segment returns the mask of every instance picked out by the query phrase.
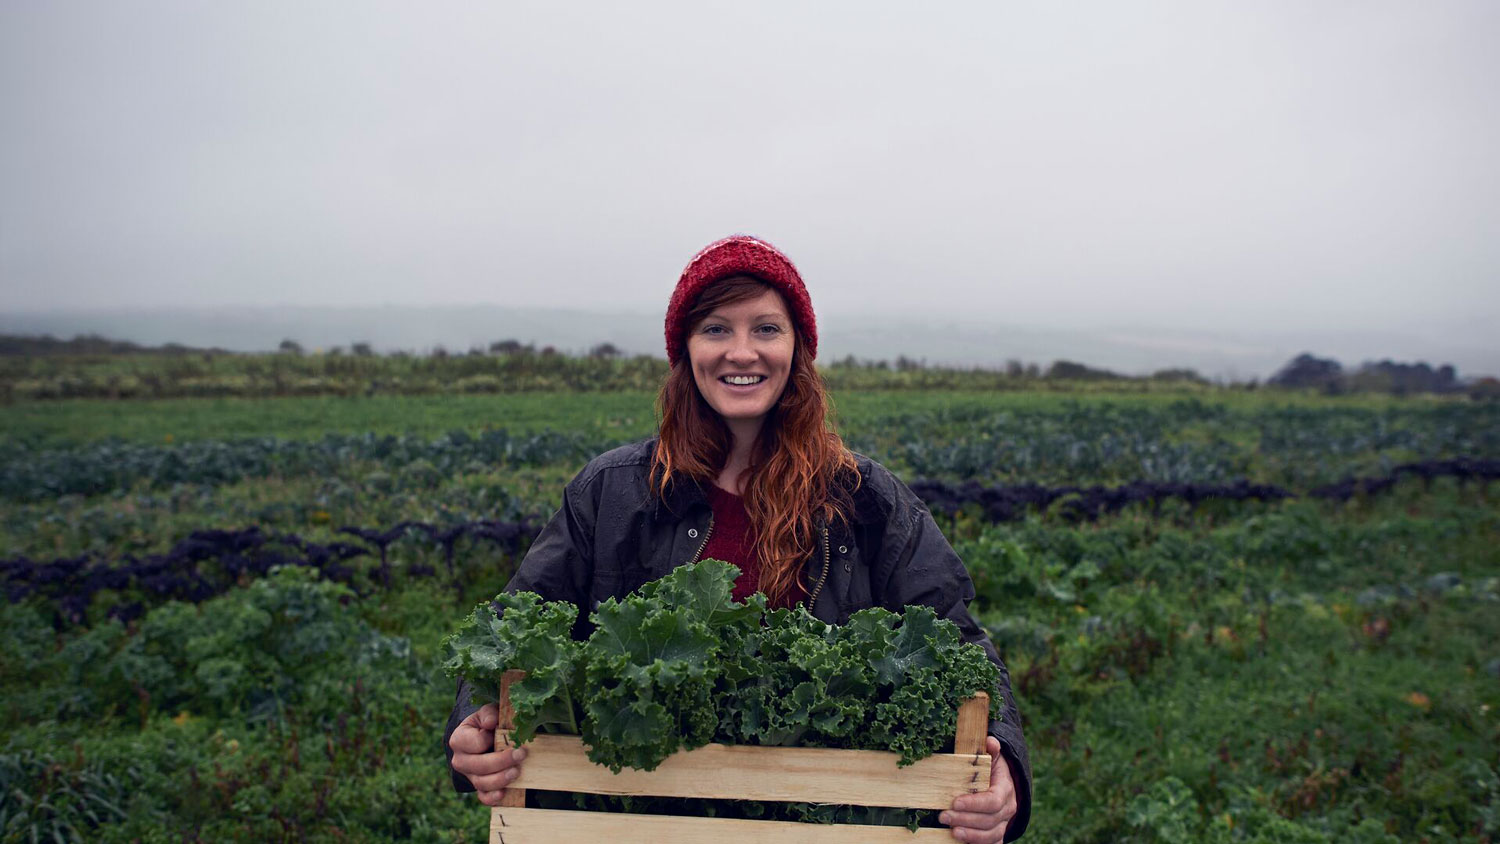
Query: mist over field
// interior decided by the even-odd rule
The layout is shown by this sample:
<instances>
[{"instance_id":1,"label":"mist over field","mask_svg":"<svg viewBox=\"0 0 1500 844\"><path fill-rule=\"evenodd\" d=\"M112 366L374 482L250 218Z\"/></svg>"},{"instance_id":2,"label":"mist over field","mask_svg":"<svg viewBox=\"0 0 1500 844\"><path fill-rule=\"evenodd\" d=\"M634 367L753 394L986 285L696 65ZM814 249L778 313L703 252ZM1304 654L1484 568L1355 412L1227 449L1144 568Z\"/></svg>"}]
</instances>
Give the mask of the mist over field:
<instances>
[{"instance_id":1,"label":"mist over field","mask_svg":"<svg viewBox=\"0 0 1500 844\"><path fill-rule=\"evenodd\" d=\"M1144 375L1162 369L1188 367L1209 378L1230 381L1267 378L1296 355L1308 351L1352 365L1382 359L1454 364L1460 377L1500 374L1500 345L1398 331L1247 329L1240 333L1213 332L1189 326L1099 325L1088 329L1044 327L965 319L829 313L820 314L819 361L827 364L851 355L868 360L894 360L900 355L932 365L999 368L1012 359L1045 367L1055 360L1068 360L1129 375ZM394 306L356 308L288 307L87 311L42 313L0 313L0 334L49 334L62 338L91 333L147 345L173 343L246 352L273 351L283 339L292 339L310 351L367 342L377 351L427 352L438 346L457 353L509 338L578 355L601 343L611 343L626 353L662 357L661 314L495 306Z\"/></svg>"}]
</instances>

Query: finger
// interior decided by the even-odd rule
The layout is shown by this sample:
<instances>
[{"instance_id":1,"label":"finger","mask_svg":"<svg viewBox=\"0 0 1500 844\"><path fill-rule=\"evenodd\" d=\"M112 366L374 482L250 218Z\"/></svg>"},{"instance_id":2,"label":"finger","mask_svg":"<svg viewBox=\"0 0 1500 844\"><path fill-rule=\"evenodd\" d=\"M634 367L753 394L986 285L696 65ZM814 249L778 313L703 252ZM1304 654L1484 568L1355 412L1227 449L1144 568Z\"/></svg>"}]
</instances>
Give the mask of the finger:
<instances>
[{"instance_id":1,"label":"finger","mask_svg":"<svg viewBox=\"0 0 1500 844\"><path fill-rule=\"evenodd\" d=\"M1006 801L1003 794L994 789L961 795L953 800L952 809L959 812L966 812L992 814L999 812L1005 805Z\"/></svg>"},{"instance_id":2,"label":"finger","mask_svg":"<svg viewBox=\"0 0 1500 844\"><path fill-rule=\"evenodd\" d=\"M479 725L481 729L492 730L496 729L499 723L498 708L497 704L492 703L483 705L475 714L479 720Z\"/></svg>"},{"instance_id":3,"label":"finger","mask_svg":"<svg viewBox=\"0 0 1500 844\"><path fill-rule=\"evenodd\" d=\"M520 766L514 766L495 774L473 777L469 779L478 791L499 791L515 783L520 777L522 772Z\"/></svg>"},{"instance_id":4,"label":"finger","mask_svg":"<svg viewBox=\"0 0 1500 844\"><path fill-rule=\"evenodd\" d=\"M948 810L940 814L939 821L945 825L956 828L962 827L972 830L987 830L1003 822L997 814L989 813L954 811Z\"/></svg>"},{"instance_id":5,"label":"finger","mask_svg":"<svg viewBox=\"0 0 1500 844\"><path fill-rule=\"evenodd\" d=\"M461 721L461 725L469 726L479 729L493 729L498 722L498 708L496 704L491 703L482 706L470 713ZM484 725L493 717L493 722L488 726Z\"/></svg>"},{"instance_id":6,"label":"finger","mask_svg":"<svg viewBox=\"0 0 1500 844\"><path fill-rule=\"evenodd\" d=\"M485 776L497 774L518 765L528 755L525 747L475 754L455 752L452 762L453 769L469 777L472 782L476 776Z\"/></svg>"},{"instance_id":7,"label":"finger","mask_svg":"<svg viewBox=\"0 0 1500 844\"><path fill-rule=\"evenodd\" d=\"M1007 826L1007 822L1000 822L994 826L986 829L978 829L970 827L956 826L950 829L950 834L955 840L977 844L997 844L1003 842L1005 830Z\"/></svg>"},{"instance_id":8,"label":"finger","mask_svg":"<svg viewBox=\"0 0 1500 844\"><path fill-rule=\"evenodd\" d=\"M490 731L484 731L465 723L456 728L449 738L449 746L455 753L474 754L488 753L494 749L494 733Z\"/></svg>"},{"instance_id":9,"label":"finger","mask_svg":"<svg viewBox=\"0 0 1500 844\"><path fill-rule=\"evenodd\" d=\"M504 794L504 790L496 790L494 791L480 791L476 792L477 798L482 804L492 807L499 807Z\"/></svg>"}]
</instances>

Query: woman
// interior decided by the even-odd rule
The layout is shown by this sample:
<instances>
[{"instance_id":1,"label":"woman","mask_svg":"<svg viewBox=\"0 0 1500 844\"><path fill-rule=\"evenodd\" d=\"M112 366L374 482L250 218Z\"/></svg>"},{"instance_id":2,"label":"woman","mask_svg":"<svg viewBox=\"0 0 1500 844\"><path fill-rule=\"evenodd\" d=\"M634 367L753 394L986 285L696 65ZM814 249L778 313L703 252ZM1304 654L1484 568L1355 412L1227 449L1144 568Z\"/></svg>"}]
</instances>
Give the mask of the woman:
<instances>
[{"instance_id":1,"label":"woman","mask_svg":"<svg viewBox=\"0 0 1500 844\"><path fill-rule=\"evenodd\" d=\"M926 604L959 625L965 640L980 643L1000 670L1004 720L991 723L987 749L993 760L989 790L961 797L940 818L961 841L990 842L1019 838L1029 819L1031 784L1026 748L1006 671L992 645L965 608L975 591L962 563L915 495L880 464L848 451L826 424L823 383L813 364L817 345L816 319L802 278L786 256L761 239L738 235L715 242L696 255L681 275L666 314L665 339L671 369L659 397L659 437L611 451L590 462L565 488L562 506L533 544L507 589L575 603L583 610L575 636L586 636L587 612L609 597L620 597L682 564L706 558L725 559L743 569L734 596L765 592L776 607L805 602L815 617L841 624L860 608ZM525 749L495 751L496 706L473 707L462 683L445 739L456 789L477 792L484 804L497 806L504 788L518 779Z\"/></svg>"}]
</instances>

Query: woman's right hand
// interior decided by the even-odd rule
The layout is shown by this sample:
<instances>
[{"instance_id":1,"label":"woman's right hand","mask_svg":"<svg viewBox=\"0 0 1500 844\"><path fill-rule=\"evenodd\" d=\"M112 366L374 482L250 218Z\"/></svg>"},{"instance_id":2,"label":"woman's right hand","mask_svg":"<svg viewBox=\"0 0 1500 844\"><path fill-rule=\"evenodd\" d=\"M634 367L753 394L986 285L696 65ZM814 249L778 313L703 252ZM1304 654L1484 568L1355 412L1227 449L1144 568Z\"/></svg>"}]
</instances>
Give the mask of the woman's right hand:
<instances>
[{"instance_id":1,"label":"woman's right hand","mask_svg":"<svg viewBox=\"0 0 1500 844\"><path fill-rule=\"evenodd\" d=\"M453 753L451 763L453 770L466 776L475 787L479 801L488 806L499 806L505 788L513 783L520 775L519 763L524 759L527 751L523 748L495 749L495 734L498 724L498 706L492 703L483 706L458 725L449 738L449 746Z\"/></svg>"}]
</instances>

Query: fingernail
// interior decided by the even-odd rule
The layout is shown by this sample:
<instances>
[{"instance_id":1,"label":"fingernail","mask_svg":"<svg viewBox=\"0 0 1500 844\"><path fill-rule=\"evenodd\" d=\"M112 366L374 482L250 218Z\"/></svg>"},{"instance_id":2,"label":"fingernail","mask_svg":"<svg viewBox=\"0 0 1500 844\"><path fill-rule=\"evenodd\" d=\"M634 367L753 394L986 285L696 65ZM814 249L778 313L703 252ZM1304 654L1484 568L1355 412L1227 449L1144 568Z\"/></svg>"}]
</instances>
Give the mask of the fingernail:
<instances>
[{"instance_id":1,"label":"fingernail","mask_svg":"<svg viewBox=\"0 0 1500 844\"><path fill-rule=\"evenodd\" d=\"M527 750L524 748L519 748L513 752L513 760L520 761L526 758L527 754Z\"/></svg>"},{"instance_id":2,"label":"fingernail","mask_svg":"<svg viewBox=\"0 0 1500 844\"><path fill-rule=\"evenodd\" d=\"M510 768L506 773L508 781L514 781L519 775L519 770L514 768Z\"/></svg>"},{"instance_id":3,"label":"fingernail","mask_svg":"<svg viewBox=\"0 0 1500 844\"><path fill-rule=\"evenodd\" d=\"M950 822L951 817L948 812L942 812L939 817L939 822L947 826Z\"/></svg>"}]
</instances>

